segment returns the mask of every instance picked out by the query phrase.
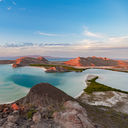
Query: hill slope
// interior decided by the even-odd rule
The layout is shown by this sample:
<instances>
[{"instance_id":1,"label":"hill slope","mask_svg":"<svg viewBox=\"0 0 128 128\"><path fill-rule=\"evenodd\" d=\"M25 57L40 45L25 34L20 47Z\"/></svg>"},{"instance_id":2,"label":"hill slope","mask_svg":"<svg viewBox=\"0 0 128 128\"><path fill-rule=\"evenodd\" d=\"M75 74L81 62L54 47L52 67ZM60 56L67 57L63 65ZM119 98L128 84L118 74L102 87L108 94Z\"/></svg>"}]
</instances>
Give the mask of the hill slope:
<instances>
[{"instance_id":1,"label":"hill slope","mask_svg":"<svg viewBox=\"0 0 128 128\"><path fill-rule=\"evenodd\" d=\"M73 66L114 66L127 67L128 65L128 63L126 61L118 60L113 60L108 58L96 57L86 57L88 58L81 57L77 57L79 58L72 59L68 61L64 62L65 64Z\"/></svg>"},{"instance_id":2,"label":"hill slope","mask_svg":"<svg viewBox=\"0 0 128 128\"><path fill-rule=\"evenodd\" d=\"M34 58L30 57L23 57L16 59L15 63L13 65L14 68L24 66L29 66L31 64L47 64L48 62L48 60L43 57Z\"/></svg>"}]
</instances>

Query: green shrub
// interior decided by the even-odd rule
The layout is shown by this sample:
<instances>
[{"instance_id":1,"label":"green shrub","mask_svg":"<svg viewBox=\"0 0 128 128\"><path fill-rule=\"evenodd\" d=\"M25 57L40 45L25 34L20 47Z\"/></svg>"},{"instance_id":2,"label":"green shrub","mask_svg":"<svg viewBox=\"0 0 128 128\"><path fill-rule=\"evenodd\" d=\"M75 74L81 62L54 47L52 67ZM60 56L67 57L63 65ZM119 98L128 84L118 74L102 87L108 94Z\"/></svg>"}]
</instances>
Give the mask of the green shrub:
<instances>
[{"instance_id":1,"label":"green shrub","mask_svg":"<svg viewBox=\"0 0 128 128\"><path fill-rule=\"evenodd\" d=\"M32 109L28 111L27 114L27 118L30 119L32 118L33 114L37 112L36 110Z\"/></svg>"},{"instance_id":2,"label":"green shrub","mask_svg":"<svg viewBox=\"0 0 128 128\"><path fill-rule=\"evenodd\" d=\"M98 79L98 77L94 78L94 79L87 81L90 82L89 86L85 89L83 90L88 93L103 91L116 91L128 94L128 92L117 89L104 85L97 82L96 83L96 79Z\"/></svg>"}]
</instances>

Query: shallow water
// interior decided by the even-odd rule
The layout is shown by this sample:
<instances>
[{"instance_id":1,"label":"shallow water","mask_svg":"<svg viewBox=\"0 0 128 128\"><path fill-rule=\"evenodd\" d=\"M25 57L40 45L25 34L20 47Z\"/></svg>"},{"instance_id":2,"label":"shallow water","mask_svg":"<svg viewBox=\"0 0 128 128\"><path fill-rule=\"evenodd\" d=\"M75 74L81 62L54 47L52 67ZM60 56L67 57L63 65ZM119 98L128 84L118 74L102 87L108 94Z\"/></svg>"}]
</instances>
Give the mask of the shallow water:
<instances>
[{"instance_id":1,"label":"shallow water","mask_svg":"<svg viewBox=\"0 0 128 128\"><path fill-rule=\"evenodd\" d=\"M105 70L97 69L93 69L85 70L84 72L80 73L73 72L63 73L45 73L42 68L28 67L23 67L14 69L10 66L12 65L0 65L0 103L6 103L14 101L26 95L31 87L37 84L42 82L46 82L51 84L56 87L62 90L68 94L74 97L78 95L86 86L85 82L87 75L92 74L94 74L100 76L100 77L97 81L104 84L108 85L112 87L128 91L128 73L117 72Z\"/></svg>"}]
</instances>

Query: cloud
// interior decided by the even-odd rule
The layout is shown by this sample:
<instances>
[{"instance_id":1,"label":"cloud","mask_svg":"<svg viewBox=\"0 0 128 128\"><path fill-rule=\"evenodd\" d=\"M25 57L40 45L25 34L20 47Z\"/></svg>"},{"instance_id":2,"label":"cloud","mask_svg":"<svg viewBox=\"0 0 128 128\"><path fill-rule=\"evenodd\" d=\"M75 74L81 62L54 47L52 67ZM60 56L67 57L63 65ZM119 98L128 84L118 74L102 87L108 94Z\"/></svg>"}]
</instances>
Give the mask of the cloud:
<instances>
[{"instance_id":1,"label":"cloud","mask_svg":"<svg viewBox=\"0 0 128 128\"><path fill-rule=\"evenodd\" d=\"M109 57L109 58L113 57L117 58L118 57L127 58L127 54L126 54L128 50L128 47L122 47L114 46L116 47L102 46L104 45L100 46L100 45L97 47L92 45L90 48L90 45L78 44L74 44L70 45L65 45L67 46L59 45L52 46L50 45L41 45L43 46L35 45L27 46L13 47L15 46L7 47L0 47L0 55L9 56L15 55L19 56L32 55L52 56L65 57L72 57L83 56L83 57L90 56L94 56L92 55L98 56Z\"/></svg>"},{"instance_id":2,"label":"cloud","mask_svg":"<svg viewBox=\"0 0 128 128\"><path fill-rule=\"evenodd\" d=\"M90 37L99 38L103 38L103 35L98 33L94 33L87 30L85 30L83 34L86 36Z\"/></svg>"},{"instance_id":3,"label":"cloud","mask_svg":"<svg viewBox=\"0 0 128 128\"><path fill-rule=\"evenodd\" d=\"M0 2L3 2L3 0L0 0Z\"/></svg>"},{"instance_id":4,"label":"cloud","mask_svg":"<svg viewBox=\"0 0 128 128\"><path fill-rule=\"evenodd\" d=\"M29 55L34 54L43 55L62 56L66 56L70 57L75 56L94 56L92 55L98 56L115 57L122 57L126 58L127 57L128 49L128 37L127 35L119 36L109 36L101 34L93 33L89 31L85 30L84 32L87 37L88 35L88 38L84 36L81 36L81 33L77 35L74 36L74 37L78 36L79 40L73 42L75 43L64 43L58 42L60 43L54 42L43 42L39 43L25 42L13 42L4 44L0 46L0 55L6 55L4 54L13 55ZM62 36L64 35L51 33L38 32L39 35L46 36ZM73 35L72 37L70 33L71 40L72 39L73 39ZM68 34L64 36L69 36ZM94 37L96 38L91 38Z\"/></svg>"},{"instance_id":5,"label":"cloud","mask_svg":"<svg viewBox=\"0 0 128 128\"><path fill-rule=\"evenodd\" d=\"M19 48L17 47L21 48L30 47L36 47L34 46L41 47L58 47L65 46L69 46L72 44L64 43L45 43L47 42L43 43L39 43L25 42L11 42L13 43L9 43L1 44L0 47L11 48Z\"/></svg>"},{"instance_id":6,"label":"cloud","mask_svg":"<svg viewBox=\"0 0 128 128\"><path fill-rule=\"evenodd\" d=\"M11 10L12 8L13 7L8 7L7 10Z\"/></svg>"},{"instance_id":7,"label":"cloud","mask_svg":"<svg viewBox=\"0 0 128 128\"><path fill-rule=\"evenodd\" d=\"M34 44L33 43L21 42L14 42L12 43L7 43L0 46L1 47L12 48L23 47L27 47L34 46Z\"/></svg>"},{"instance_id":8,"label":"cloud","mask_svg":"<svg viewBox=\"0 0 128 128\"><path fill-rule=\"evenodd\" d=\"M120 36L118 37L107 37L102 40L97 40L99 39L95 40L97 39L85 39L78 41L78 43L84 46L86 46L86 48L94 50L93 49L105 50L108 49L106 50L110 49L108 50L112 49L110 50L115 49L113 50L127 49L128 51L128 42L127 44L128 40L128 36Z\"/></svg>"},{"instance_id":9,"label":"cloud","mask_svg":"<svg viewBox=\"0 0 128 128\"><path fill-rule=\"evenodd\" d=\"M42 32L38 32L39 35L46 36L61 36L59 34L47 33Z\"/></svg>"},{"instance_id":10,"label":"cloud","mask_svg":"<svg viewBox=\"0 0 128 128\"><path fill-rule=\"evenodd\" d=\"M13 3L11 4L16 5L16 2L14 1L11 2Z\"/></svg>"},{"instance_id":11,"label":"cloud","mask_svg":"<svg viewBox=\"0 0 128 128\"><path fill-rule=\"evenodd\" d=\"M120 43L124 42L128 42L128 36L121 36L119 37L110 37L108 40L111 42L115 43L119 43L122 42Z\"/></svg>"}]
</instances>

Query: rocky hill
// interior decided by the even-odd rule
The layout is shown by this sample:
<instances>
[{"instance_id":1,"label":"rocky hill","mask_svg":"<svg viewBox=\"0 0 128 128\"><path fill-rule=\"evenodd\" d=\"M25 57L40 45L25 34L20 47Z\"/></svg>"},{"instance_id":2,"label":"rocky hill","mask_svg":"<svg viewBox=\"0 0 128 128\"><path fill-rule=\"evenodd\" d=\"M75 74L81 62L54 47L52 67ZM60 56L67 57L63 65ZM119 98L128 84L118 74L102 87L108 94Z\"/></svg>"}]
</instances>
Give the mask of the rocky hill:
<instances>
[{"instance_id":1,"label":"rocky hill","mask_svg":"<svg viewBox=\"0 0 128 128\"><path fill-rule=\"evenodd\" d=\"M43 57L34 58L30 57L22 57L17 59L16 60L14 64L13 62L13 66L14 68L24 66L29 66L31 64L47 64L48 62L48 60Z\"/></svg>"},{"instance_id":2,"label":"rocky hill","mask_svg":"<svg viewBox=\"0 0 128 128\"><path fill-rule=\"evenodd\" d=\"M27 96L19 100L14 103L6 105L1 105L0 108L0 128L88 128L94 128L93 124L88 118L86 111L83 107L79 105L80 104L74 100L76 99L74 99L63 92L62 91L47 83L41 83L31 88L30 91Z\"/></svg>"},{"instance_id":3,"label":"rocky hill","mask_svg":"<svg viewBox=\"0 0 128 128\"><path fill-rule=\"evenodd\" d=\"M64 103L64 102L69 100L73 100L73 98L69 96L62 91L47 83L41 83L39 84L38 84L31 88L31 89L27 96L17 101L18 104L23 104L21 105L25 104L23 105L29 104L33 105L37 107L44 106L44 107L50 105L54 106L55 108L58 105L60 105Z\"/></svg>"},{"instance_id":4,"label":"rocky hill","mask_svg":"<svg viewBox=\"0 0 128 128\"><path fill-rule=\"evenodd\" d=\"M83 103L69 96L62 91L47 83L43 83L36 85L30 89L30 91L27 96L11 104L1 105L0 106L0 128L122 128L127 128L128 124L127 118L128 116L127 114L119 113L106 107L101 106L103 107L94 106L87 104L83 102Z\"/></svg>"},{"instance_id":5,"label":"rocky hill","mask_svg":"<svg viewBox=\"0 0 128 128\"><path fill-rule=\"evenodd\" d=\"M113 60L108 58L98 57L92 56L94 57L90 57L84 58L85 57L80 57L73 59L70 60L65 62L64 63L68 65L75 66L114 66L127 67L128 65L128 63L126 61L118 60Z\"/></svg>"}]
</instances>

